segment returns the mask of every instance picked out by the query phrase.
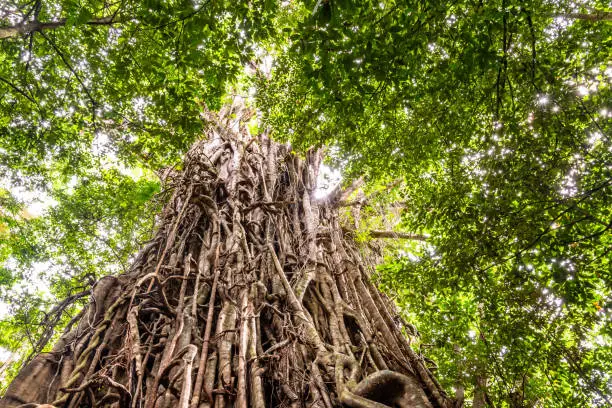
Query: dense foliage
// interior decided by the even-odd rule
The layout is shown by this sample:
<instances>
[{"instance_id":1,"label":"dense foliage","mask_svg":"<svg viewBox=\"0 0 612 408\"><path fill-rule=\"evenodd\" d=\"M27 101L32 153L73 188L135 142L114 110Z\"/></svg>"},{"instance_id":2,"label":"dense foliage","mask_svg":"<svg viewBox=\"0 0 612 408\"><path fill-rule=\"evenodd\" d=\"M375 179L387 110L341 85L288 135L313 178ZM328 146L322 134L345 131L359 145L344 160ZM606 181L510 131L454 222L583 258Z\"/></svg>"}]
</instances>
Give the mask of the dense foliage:
<instances>
[{"instance_id":1,"label":"dense foliage","mask_svg":"<svg viewBox=\"0 0 612 408\"><path fill-rule=\"evenodd\" d=\"M274 134L300 148L327 144L330 164L342 169L347 178L365 177L366 184L347 207L347 218L368 243L368 230L387 228L430 235L426 242L395 241L386 250L387 262L379 268L379 280L421 334L420 349L436 362L445 388L465 393L468 403L496 406L602 406L612 402L612 227L611 58L612 27L606 1L457 1L453 2L371 1L121 1L7 1L0 8L0 170L4 189L0 190L0 291L10 310L1 323L0 345L27 354L48 334L41 322L66 322L85 298L79 296L59 313L49 313L53 304L82 292L93 277L117 272L147 235L157 203L149 200L159 189L156 174L163 175L202 132L201 107L219 107L225 94L256 89L256 104ZM27 190L43 192L53 204L43 216L31 216L17 193ZM32 272L48 285L47 294L32 289Z\"/></svg>"}]
</instances>

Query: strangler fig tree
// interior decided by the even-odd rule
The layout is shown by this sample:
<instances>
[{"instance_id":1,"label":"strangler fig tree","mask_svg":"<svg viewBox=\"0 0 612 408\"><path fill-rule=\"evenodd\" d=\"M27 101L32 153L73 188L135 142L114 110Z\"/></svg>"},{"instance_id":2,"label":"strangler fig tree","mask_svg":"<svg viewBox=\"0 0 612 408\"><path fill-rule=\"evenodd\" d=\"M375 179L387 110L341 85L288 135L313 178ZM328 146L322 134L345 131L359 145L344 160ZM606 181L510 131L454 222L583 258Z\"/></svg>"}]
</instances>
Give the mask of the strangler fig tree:
<instances>
[{"instance_id":1,"label":"strangler fig tree","mask_svg":"<svg viewBox=\"0 0 612 408\"><path fill-rule=\"evenodd\" d=\"M91 289L91 302L69 326L50 352L38 354L17 376L0 402L0 407L78 407L85 406L202 408L207 407L350 407L354 408L411 407L449 407L453 405L424 363L423 358L409 347L392 302L378 291L370 279L373 255L358 247L339 222L340 205L347 192L338 190L320 201L312 198L323 153L313 148L302 157L288 146L272 141L267 134L252 135L244 124L253 113L236 103L217 114L208 113L206 138L195 143L186 155L182 170L167 171L166 184L173 194L158 219L158 230L153 240L143 247L126 274L102 278Z\"/></svg>"}]
</instances>

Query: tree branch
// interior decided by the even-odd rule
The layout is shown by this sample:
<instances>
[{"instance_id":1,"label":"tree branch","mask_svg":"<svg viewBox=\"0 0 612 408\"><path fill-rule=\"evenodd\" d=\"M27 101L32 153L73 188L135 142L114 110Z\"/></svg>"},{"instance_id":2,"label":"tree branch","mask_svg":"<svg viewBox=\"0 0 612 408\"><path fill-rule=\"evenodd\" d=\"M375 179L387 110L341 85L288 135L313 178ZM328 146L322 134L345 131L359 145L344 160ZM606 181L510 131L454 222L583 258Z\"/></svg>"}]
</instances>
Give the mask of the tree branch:
<instances>
[{"instance_id":1,"label":"tree branch","mask_svg":"<svg viewBox=\"0 0 612 408\"><path fill-rule=\"evenodd\" d=\"M553 14L553 17L559 17L568 19L588 21L592 22L605 21L612 21L612 12L604 11L596 11L593 13L559 13Z\"/></svg>"},{"instance_id":2,"label":"tree branch","mask_svg":"<svg viewBox=\"0 0 612 408\"><path fill-rule=\"evenodd\" d=\"M385 238L402 239L406 239L420 241L425 241L430 237L424 234L406 233L391 231L374 230L369 233L372 238Z\"/></svg>"},{"instance_id":3,"label":"tree branch","mask_svg":"<svg viewBox=\"0 0 612 408\"><path fill-rule=\"evenodd\" d=\"M0 81L6 84L12 88L14 90L23 96L27 99L32 103L38 106L38 102L28 95L27 93L16 86L13 83L6 79L1 76L0 77Z\"/></svg>"},{"instance_id":4,"label":"tree branch","mask_svg":"<svg viewBox=\"0 0 612 408\"><path fill-rule=\"evenodd\" d=\"M77 80L85 92L87 96L90 100L92 104L92 108L94 119L95 121L95 109L97 105L96 101L93 97L89 90L81 78L71 65L67 58L59 48L45 33L41 31L40 34L51 46L55 50L69 70L70 70Z\"/></svg>"},{"instance_id":5,"label":"tree branch","mask_svg":"<svg viewBox=\"0 0 612 408\"><path fill-rule=\"evenodd\" d=\"M334 189L328 196L325 200L333 204L336 204L344 201L354 192L358 189L365 183L365 178L361 177L352 182L350 186L343 190L341 187L341 184L337 185Z\"/></svg>"},{"instance_id":6,"label":"tree branch","mask_svg":"<svg viewBox=\"0 0 612 408\"><path fill-rule=\"evenodd\" d=\"M376 191L367 196L355 199L351 201L347 201L348 195L343 199L341 199L338 203L339 206L363 206L369 203L373 199L379 195L386 193L390 191L394 188L401 184L403 180L402 178L397 178L386 185L382 190ZM405 207L405 205L401 204L402 207Z\"/></svg>"},{"instance_id":7,"label":"tree branch","mask_svg":"<svg viewBox=\"0 0 612 408\"><path fill-rule=\"evenodd\" d=\"M33 32L41 32L44 30L52 30L66 25L68 19L60 19L53 22L47 22L31 21L19 24L13 26L3 27L0 28L0 39L13 38L25 34L29 34ZM114 16L109 16L107 17L95 18L83 23L86 25L110 25L122 22L119 20L114 20Z\"/></svg>"}]
</instances>

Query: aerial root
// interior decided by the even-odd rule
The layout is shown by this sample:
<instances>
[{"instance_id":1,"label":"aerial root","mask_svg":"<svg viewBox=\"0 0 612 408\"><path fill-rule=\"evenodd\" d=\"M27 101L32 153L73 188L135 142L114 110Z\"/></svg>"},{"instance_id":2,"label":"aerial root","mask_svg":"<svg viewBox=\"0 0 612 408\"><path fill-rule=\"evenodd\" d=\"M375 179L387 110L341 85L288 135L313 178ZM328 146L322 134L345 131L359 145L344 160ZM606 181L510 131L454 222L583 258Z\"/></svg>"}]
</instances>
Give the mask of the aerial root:
<instances>
[{"instance_id":1,"label":"aerial root","mask_svg":"<svg viewBox=\"0 0 612 408\"><path fill-rule=\"evenodd\" d=\"M373 408L402 407L431 408L427 394L436 408L449 407L441 390L416 353L410 349L394 319L397 312L370 281L364 257L371 256L341 230L337 205L311 199L321 152L313 149L302 158L264 136L242 140L242 133L229 141L218 128L230 125L235 119L223 116L208 139L197 144L188 153L183 172L173 179L172 196L158 220L158 236L147 244L126 274L102 280L94 289L91 304L71 332L62 337L49 362L39 355L29 371L19 378L20 382L35 381L39 389L50 389L48 398L16 386L6 392L17 401L51 402L57 407L97 406L163 408L183 408L292 406ZM47 372L58 373L58 380L45 378ZM29 404L38 408L52 405Z\"/></svg>"},{"instance_id":2,"label":"aerial root","mask_svg":"<svg viewBox=\"0 0 612 408\"><path fill-rule=\"evenodd\" d=\"M342 402L348 406L354 408L386 408L390 407L409 408L432 408L431 404L426 397L418 392L421 386L414 378L389 370L382 370L372 374L365 378L351 390L345 388L341 395Z\"/></svg>"}]
</instances>

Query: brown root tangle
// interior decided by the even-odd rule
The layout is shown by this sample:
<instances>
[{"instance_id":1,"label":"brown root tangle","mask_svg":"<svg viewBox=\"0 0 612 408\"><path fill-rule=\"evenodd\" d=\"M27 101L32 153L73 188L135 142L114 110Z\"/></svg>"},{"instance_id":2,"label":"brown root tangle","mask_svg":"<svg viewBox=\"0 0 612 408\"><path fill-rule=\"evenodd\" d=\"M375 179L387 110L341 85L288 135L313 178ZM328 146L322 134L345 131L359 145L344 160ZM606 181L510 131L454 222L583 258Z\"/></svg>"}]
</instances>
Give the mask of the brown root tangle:
<instances>
[{"instance_id":1,"label":"brown root tangle","mask_svg":"<svg viewBox=\"0 0 612 408\"><path fill-rule=\"evenodd\" d=\"M127 273L102 279L92 288L90 304L75 327L63 335L50 352L40 354L20 372L0 401L0 407L130 407L134 408L317 407L323 408L448 407L453 405L397 326L394 305L372 285L364 252L340 228L338 200L316 200L312 198L323 153L314 148L301 157L288 146L272 141L267 134L251 135L243 122L253 113L237 103L216 114L207 112L207 139L197 142L186 155L183 169L170 179L174 193L159 217L156 237L142 249Z\"/></svg>"}]
</instances>

